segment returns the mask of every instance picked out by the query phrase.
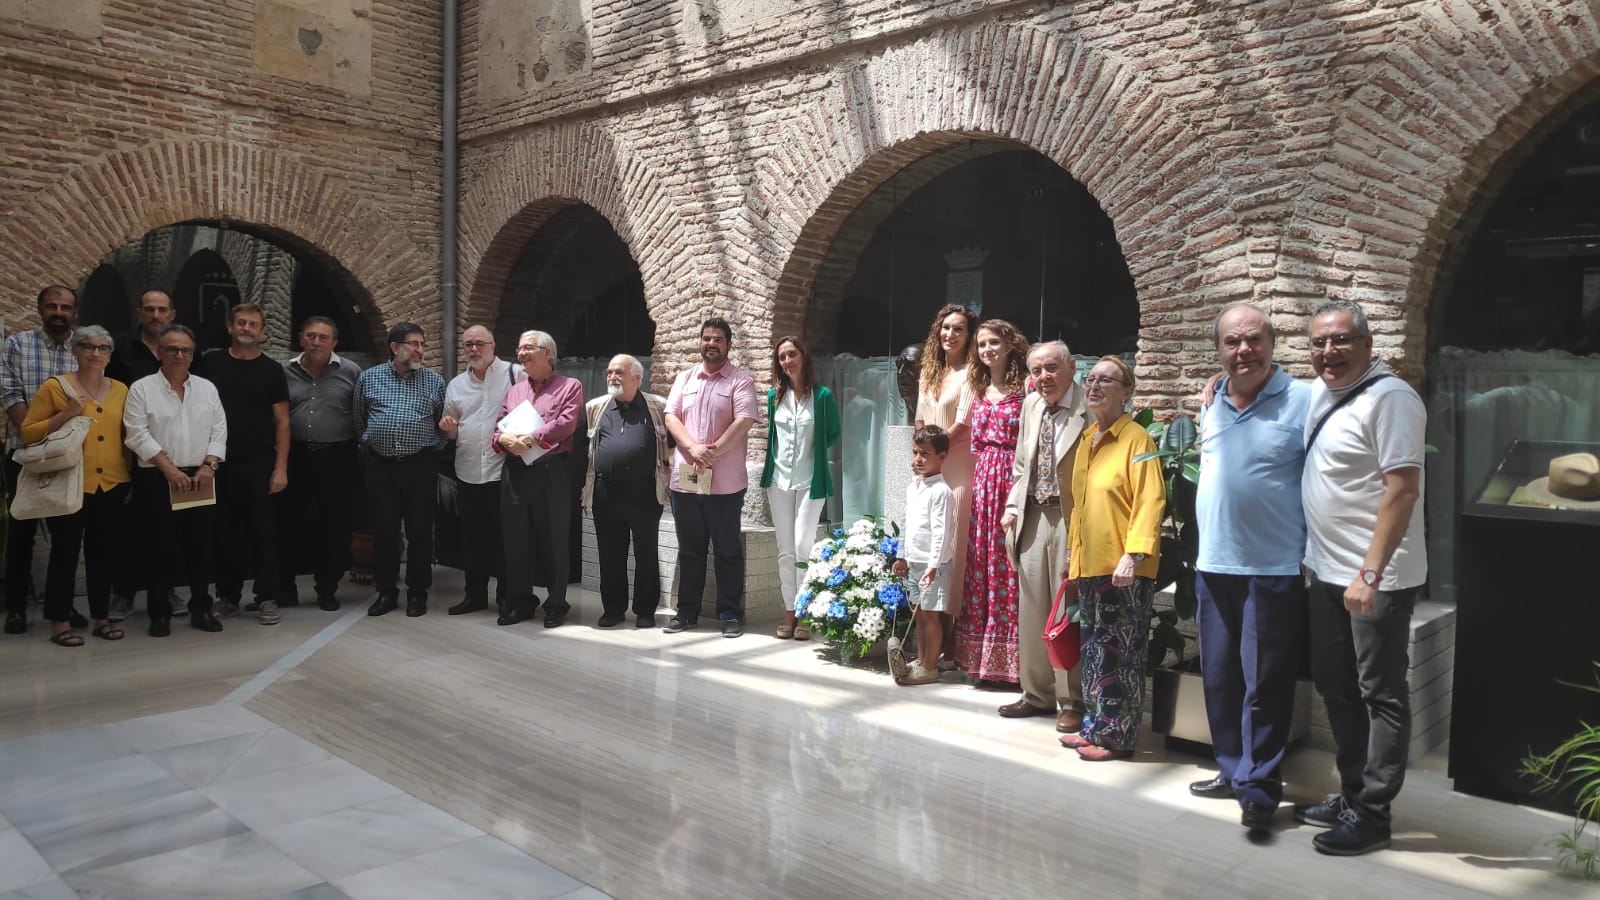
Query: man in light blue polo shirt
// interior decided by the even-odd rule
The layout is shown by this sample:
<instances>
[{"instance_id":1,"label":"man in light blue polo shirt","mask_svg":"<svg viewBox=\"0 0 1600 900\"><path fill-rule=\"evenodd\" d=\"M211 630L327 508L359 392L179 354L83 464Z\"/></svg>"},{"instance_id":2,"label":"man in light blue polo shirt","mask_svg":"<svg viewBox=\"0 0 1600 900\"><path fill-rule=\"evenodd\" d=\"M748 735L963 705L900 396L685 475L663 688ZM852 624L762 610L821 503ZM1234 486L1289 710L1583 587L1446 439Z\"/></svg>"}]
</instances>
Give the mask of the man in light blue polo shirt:
<instances>
[{"instance_id":1,"label":"man in light blue polo shirt","mask_svg":"<svg viewBox=\"0 0 1600 900\"><path fill-rule=\"evenodd\" d=\"M1239 303L1224 310L1214 323L1213 335L1225 374L1213 402L1203 410L1200 423L1202 456L1197 502L1199 545L1197 572L1201 656L1208 716L1219 775L1189 787L1198 797L1236 798L1242 808L1241 823L1253 832L1266 829L1283 794L1280 767L1289 733L1306 606L1301 567L1307 537L1300 488L1305 452L1303 435L1311 390L1273 364L1274 332L1268 316L1259 308Z\"/></svg>"}]
</instances>

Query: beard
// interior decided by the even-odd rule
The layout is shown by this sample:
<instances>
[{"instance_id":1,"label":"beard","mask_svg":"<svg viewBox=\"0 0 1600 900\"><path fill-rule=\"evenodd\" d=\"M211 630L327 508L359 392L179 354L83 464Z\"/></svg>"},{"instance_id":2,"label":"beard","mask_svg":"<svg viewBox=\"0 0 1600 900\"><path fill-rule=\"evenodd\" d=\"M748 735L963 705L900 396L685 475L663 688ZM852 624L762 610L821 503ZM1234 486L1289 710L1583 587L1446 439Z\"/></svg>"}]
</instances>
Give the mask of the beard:
<instances>
[{"instance_id":1,"label":"beard","mask_svg":"<svg viewBox=\"0 0 1600 900\"><path fill-rule=\"evenodd\" d=\"M609 397L616 398L620 396L623 390L622 385L615 385L607 384L606 391Z\"/></svg>"}]
</instances>

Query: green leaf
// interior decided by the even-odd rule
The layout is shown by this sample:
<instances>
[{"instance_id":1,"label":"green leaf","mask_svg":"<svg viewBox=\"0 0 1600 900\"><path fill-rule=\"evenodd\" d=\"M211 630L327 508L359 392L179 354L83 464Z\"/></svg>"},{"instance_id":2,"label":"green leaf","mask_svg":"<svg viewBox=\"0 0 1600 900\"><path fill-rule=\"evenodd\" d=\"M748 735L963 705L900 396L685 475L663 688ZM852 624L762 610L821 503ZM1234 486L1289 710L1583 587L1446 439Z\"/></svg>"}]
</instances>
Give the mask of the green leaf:
<instances>
[{"instance_id":1,"label":"green leaf","mask_svg":"<svg viewBox=\"0 0 1600 900\"><path fill-rule=\"evenodd\" d=\"M1178 454L1190 448L1196 443L1197 430L1193 419L1187 415L1180 415L1169 422L1159 444L1160 449Z\"/></svg>"},{"instance_id":2,"label":"green leaf","mask_svg":"<svg viewBox=\"0 0 1600 900\"><path fill-rule=\"evenodd\" d=\"M1183 478L1191 484L1198 485L1199 475L1199 467L1196 463L1190 462L1183 462L1181 471Z\"/></svg>"},{"instance_id":3,"label":"green leaf","mask_svg":"<svg viewBox=\"0 0 1600 900\"><path fill-rule=\"evenodd\" d=\"M1154 459L1163 459L1170 455L1166 451L1158 450L1149 451L1135 455L1132 460L1134 462L1142 462Z\"/></svg>"},{"instance_id":4,"label":"green leaf","mask_svg":"<svg viewBox=\"0 0 1600 900\"><path fill-rule=\"evenodd\" d=\"M1154 409L1146 407L1136 411L1133 416L1133 421L1142 427L1147 427L1154 421Z\"/></svg>"}]
</instances>

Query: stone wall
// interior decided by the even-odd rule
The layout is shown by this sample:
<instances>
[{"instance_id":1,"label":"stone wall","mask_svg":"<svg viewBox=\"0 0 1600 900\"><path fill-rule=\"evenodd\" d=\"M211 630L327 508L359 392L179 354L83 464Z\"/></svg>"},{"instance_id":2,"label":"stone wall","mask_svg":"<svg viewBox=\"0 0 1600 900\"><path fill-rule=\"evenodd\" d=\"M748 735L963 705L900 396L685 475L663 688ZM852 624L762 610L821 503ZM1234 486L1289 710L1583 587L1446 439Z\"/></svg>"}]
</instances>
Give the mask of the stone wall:
<instances>
[{"instance_id":1,"label":"stone wall","mask_svg":"<svg viewBox=\"0 0 1600 900\"><path fill-rule=\"evenodd\" d=\"M1420 378L1427 344L1426 308L1449 237L1504 155L1553 111L1591 91L1600 56L1597 8L1584 0L1508 0L1496 3L1435 0L1217 0L1049 3L938 0L772 3L765 0L542 0L553 11L539 41L489 39L512 31L519 5L467 0L463 20L464 233L462 286L476 316L491 317L509 265L541 221L567 202L585 202L608 217L639 263L657 331L657 390L689 361L697 321L710 310L725 312L741 332L735 361L760 360L772 334L802 329L828 246L857 205L894 173L935 150L979 138L1008 140L1042 152L1083 183L1112 219L1141 302L1140 373L1153 405L1174 407L1213 369L1206 326L1220 304L1249 299L1267 306L1292 338L1279 351L1289 362L1304 366L1303 314L1323 299L1348 297L1370 307L1381 352ZM546 59L559 44L568 63L541 78L507 79L517 60Z\"/></svg>"},{"instance_id":2,"label":"stone wall","mask_svg":"<svg viewBox=\"0 0 1600 900\"><path fill-rule=\"evenodd\" d=\"M46 282L76 284L117 248L163 226L192 221L237 223L304 257L327 264L369 306L366 326L381 336L381 321L407 315L434 329L438 328L439 4L406 0L277 0L239 5L175 0L155 4L118 0L56 0L50 3L0 1L0 168L0 311L13 329L34 324L33 296ZM273 274L256 267L237 270L241 282Z\"/></svg>"}]
</instances>

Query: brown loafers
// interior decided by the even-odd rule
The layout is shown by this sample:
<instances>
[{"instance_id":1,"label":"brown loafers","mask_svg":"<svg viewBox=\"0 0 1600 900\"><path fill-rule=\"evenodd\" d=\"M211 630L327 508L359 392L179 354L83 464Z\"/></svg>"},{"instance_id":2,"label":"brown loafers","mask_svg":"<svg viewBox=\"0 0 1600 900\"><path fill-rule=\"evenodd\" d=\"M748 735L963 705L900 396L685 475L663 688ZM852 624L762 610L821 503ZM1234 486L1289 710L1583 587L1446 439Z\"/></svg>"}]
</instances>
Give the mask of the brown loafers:
<instances>
[{"instance_id":1,"label":"brown loafers","mask_svg":"<svg viewBox=\"0 0 1600 900\"><path fill-rule=\"evenodd\" d=\"M1054 710L1037 707L1030 704L1024 699L999 707L997 711L1000 716L1010 718L1020 718L1034 716L1046 716L1054 714Z\"/></svg>"}]
</instances>

